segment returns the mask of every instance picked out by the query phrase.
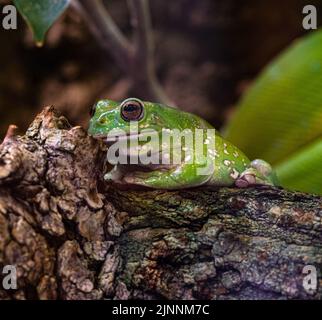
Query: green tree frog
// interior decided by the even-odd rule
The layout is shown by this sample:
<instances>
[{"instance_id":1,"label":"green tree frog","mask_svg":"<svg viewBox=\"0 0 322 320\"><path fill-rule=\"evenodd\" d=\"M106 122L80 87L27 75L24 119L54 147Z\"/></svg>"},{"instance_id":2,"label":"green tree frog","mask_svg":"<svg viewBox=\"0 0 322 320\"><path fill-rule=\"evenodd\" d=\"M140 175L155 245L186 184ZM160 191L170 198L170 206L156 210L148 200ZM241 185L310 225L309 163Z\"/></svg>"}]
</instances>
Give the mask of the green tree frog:
<instances>
[{"instance_id":1,"label":"green tree frog","mask_svg":"<svg viewBox=\"0 0 322 320\"><path fill-rule=\"evenodd\" d=\"M113 162L114 168L104 176L105 180L116 183L130 185L137 185L159 189L177 189L193 187L203 185L226 186L236 186L242 188L255 185L277 185L276 176L270 165L263 160L250 161L244 153L235 146L223 138L209 123L197 116L171 107L156 103L144 102L135 98L129 98L120 103L109 100L100 100L93 107L91 111L91 118L88 131L91 136L102 139L109 145L109 151L118 143L123 142L119 145L118 156L123 155L123 162L118 163ZM152 134L156 137L153 144L149 144L152 140ZM188 138L192 139L193 143L185 143ZM149 162L145 159L155 159ZM175 132L180 135L171 135ZM133 161L135 154L137 160ZM106 160L110 163L108 155Z\"/></svg>"}]
</instances>

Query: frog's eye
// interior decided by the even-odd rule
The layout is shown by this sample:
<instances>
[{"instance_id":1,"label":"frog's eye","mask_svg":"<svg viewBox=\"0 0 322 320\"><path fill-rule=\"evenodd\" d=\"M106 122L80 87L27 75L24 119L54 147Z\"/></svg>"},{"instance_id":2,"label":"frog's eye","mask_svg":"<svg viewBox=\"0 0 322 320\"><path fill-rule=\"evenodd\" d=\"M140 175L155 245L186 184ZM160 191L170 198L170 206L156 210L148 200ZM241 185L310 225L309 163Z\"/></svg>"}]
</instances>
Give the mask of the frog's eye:
<instances>
[{"instance_id":1,"label":"frog's eye","mask_svg":"<svg viewBox=\"0 0 322 320\"><path fill-rule=\"evenodd\" d=\"M137 121L143 118L144 110L143 103L138 100L125 100L121 105L121 117L126 121Z\"/></svg>"},{"instance_id":2,"label":"frog's eye","mask_svg":"<svg viewBox=\"0 0 322 320\"><path fill-rule=\"evenodd\" d=\"M96 104L95 104L91 107L90 112L90 116L93 117L96 111Z\"/></svg>"}]
</instances>

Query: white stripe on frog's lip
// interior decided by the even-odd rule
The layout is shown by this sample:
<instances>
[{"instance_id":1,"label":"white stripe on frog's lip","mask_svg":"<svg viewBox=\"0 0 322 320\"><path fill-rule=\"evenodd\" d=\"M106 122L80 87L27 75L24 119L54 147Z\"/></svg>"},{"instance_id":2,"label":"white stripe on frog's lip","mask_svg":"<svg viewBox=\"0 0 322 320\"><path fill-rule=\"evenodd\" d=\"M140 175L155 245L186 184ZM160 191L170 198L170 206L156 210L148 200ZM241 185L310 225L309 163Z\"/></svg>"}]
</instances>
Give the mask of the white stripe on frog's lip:
<instances>
[{"instance_id":1,"label":"white stripe on frog's lip","mask_svg":"<svg viewBox=\"0 0 322 320\"><path fill-rule=\"evenodd\" d=\"M94 135L94 138L101 139L108 144L114 143L114 142L118 141L122 141L129 140L127 141L138 139L145 137L150 136L153 134L158 134L158 132L154 130L145 130L145 131L141 133L127 134L122 134L108 135L100 134Z\"/></svg>"}]
</instances>

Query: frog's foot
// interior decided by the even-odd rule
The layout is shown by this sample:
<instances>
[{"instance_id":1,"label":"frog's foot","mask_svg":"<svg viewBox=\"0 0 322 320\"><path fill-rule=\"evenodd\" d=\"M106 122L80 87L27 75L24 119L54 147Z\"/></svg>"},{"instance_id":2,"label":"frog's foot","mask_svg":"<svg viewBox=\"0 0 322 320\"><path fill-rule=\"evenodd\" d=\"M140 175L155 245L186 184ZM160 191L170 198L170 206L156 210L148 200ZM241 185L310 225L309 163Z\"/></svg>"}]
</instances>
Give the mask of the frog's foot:
<instances>
[{"instance_id":1,"label":"frog's foot","mask_svg":"<svg viewBox=\"0 0 322 320\"><path fill-rule=\"evenodd\" d=\"M211 177L211 175L197 175L197 169L192 165L188 164L184 164L177 167L171 167L168 169L158 170L146 172L139 171L135 171L130 173L126 173L122 181L128 184L145 186L146 187L160 189L179 189L193 187L201 185L207 183Z\"/></svg>"},{"instance_id":2,"label":"frog's foot","mask_svg":"<svg viewBox=\"0 0 322 320\"><path fill-rule=\"evenodd\" d=\"M276 185L277 181L276 176L272 168L269 163L265 162L264 160L256 159L250 163L249 167L243 172L241 174L235 181L235 185L240 188L244 188L255 185Z\"/></svg>"},{"instance_id":3,"label":"frog's foot","mask_svg":"<svg viewBox=\"0 0 322 320\"><path fill-rule=\"evenodd\" d=\"M171 177L171 173L170 175L168 171L159 172L161 171L153 171L147 172L136 171L128 173L122 178L122 183L132 185L137 185L152 188L157 188L164 189L171 188L171 186L176 184L176 183Z\"/></svg>"},{"instance_id":4,"label":"frog's foot","mask_svg":"<svg viewBox=\"0 0 322 320\"><path fill-rule=\"evenodd\" d=\"M235 184L238 188L246 188L252 185L255 185L256 183L256 178L255 174L248 172L249 169L248 169L242 173L238 179L236 179Z\"/></svg>"},{"instance_id":5,"label":"frog's foot","mask_svg":"<svg viewBox=\"0 0 322 320\"><path fill-rule=\"evenodd\" d=\"M124 183L130 184L141 185L145 186L145 180L149 178L150 180L151 178L151 174L147 175L147 173L139 172L133 172L125 175L123 178Z\"/></svg>"},{"instance_id":6,"label":"frog's foot","mask_svg":"<svg viewBox=\"0 0 322 320\"><path fill-rule=\"evenodd\" d=\"M124 174L121 169L118 166L114 166L113 169L104 175L104 180L108 182L121 183L122 183L122 179Z\"/></svg>"}]
</instances>

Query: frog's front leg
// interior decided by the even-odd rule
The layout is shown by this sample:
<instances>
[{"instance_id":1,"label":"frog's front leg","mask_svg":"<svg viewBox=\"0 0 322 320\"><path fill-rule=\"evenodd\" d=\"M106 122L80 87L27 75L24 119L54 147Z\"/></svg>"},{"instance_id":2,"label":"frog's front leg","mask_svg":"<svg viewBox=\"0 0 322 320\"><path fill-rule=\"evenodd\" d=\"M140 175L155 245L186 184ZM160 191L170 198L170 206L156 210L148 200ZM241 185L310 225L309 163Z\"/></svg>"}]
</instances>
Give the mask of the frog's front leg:
<instances>
[{"instance_id":1,"label":"frog's front leg","mask_svg":"<svg viewBox=\"0 0 322 320\"><path fill-rule=\"evenodd\" d=\"M212 176L212 172L208 174L199 174L198 168L192 164L181 164L181 165L167 169L145 172L137 171L127 174L123 177L123 181L128 184L140 185L142 186L159 189L179 189L192 187L202 185L207 183Z\"/></svg>"},{"instance_id":2,"label":"frog's front leg","mask_svg":"<svg viewBox=\"0 0 322 320\"><path fill-rule=\"evenodd\" d=\"M121 166L115 165L112 169L111 171L107 172L104 176L104 180L107 181L111 181L116 182L121 181L121 180L123 176L123 172L120 167Z\"/></svg>"},{"instance_id":3,"label":"frog's front leg","mask_svg":"<svg viewBox=\"0 0 322 320\"><path fill-rule=\"evenodd\" d=\"M276 185L278 184L276 175L270 164L265 161L260 159L257 159L252 161L249 165L240 175L235 182L236 187L245 188L254 185Z\"/></svg>"}]
</instances>

